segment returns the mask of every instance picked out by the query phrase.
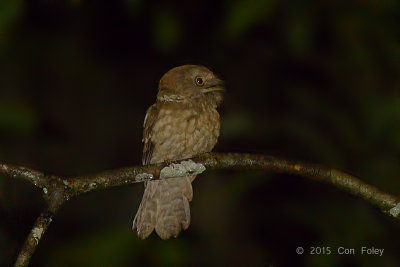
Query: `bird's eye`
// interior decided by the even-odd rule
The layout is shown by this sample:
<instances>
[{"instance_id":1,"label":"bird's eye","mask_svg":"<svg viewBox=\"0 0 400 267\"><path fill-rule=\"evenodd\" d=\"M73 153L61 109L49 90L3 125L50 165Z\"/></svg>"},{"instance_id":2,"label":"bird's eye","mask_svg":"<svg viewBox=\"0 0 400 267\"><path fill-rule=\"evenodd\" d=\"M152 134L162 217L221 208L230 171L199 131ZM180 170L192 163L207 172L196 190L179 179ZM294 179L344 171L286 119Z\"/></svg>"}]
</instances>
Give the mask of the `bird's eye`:
<instances>
[{"instance_id":1,"label":"bird's eye","mask_svg":"<svg viewBox=\"0 0 400 267\"><path fill-rule=\"evenodd\" d=\"M195 80L196 85L201 86L203 86L204 82L203 78L199 77L196 77Z\"/></svg>"}]
</instances>

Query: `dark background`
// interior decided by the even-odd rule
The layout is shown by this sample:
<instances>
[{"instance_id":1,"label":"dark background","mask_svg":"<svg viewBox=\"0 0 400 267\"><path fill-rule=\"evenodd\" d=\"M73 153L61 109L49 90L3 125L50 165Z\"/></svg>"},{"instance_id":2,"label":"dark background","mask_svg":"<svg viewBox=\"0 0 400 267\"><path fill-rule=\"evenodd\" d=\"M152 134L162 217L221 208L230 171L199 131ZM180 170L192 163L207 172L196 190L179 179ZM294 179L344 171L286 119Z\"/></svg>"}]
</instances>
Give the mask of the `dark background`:
<instances>
[{"instance_id":1,"label":"dark background","mask_svg":"<svg viewBox=\"0 0 400 267\"><path fill-rule=\"evenodd\" d=\"M320 1L315 3L292 1L188 1L177 3L137 0L87 3L83 1L8 1L0 1L0 160L24 165L51 173L69 176L140 164L142 124L146 109L154 102L158 80L170 68L184 64L204 64L222 76L228 83L225 103L221 109L222 121L221 137L214 151L261 153L313 162L340 169L393 194L400 194L400 131L399 64L400 59L399 4L395 1ZM365 202L331 186L288 175L258 172L213 171L201 175L194 183L194 200L191 205L192 225L176 239L162 241L154 235L143 242L129 229L144 189L139 184L92 193L74 198L60 210L33 257L31 266L80 266L193 265L324 266L393 266L400 263L400 224ZM40 191L25 182L12 180L2 176L0 180L0 265L11 265L35 219L44 207ZM383 257L360 255L361 246L385 248ZM332 255L309 255L309 246L330 246ZM335 251L341 246L356 249L356 255L342 256ZM307 249L305 254L297 257L295 250L299 245Z\"/></svg>"}]
</instances>

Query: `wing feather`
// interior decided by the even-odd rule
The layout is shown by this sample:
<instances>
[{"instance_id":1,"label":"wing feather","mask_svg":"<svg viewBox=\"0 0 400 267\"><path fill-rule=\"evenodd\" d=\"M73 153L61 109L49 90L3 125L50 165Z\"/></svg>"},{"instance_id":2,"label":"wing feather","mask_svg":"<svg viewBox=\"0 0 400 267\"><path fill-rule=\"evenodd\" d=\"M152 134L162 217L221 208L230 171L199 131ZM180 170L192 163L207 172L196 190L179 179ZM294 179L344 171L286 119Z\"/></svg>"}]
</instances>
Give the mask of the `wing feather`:
<instances>
[{"instance_id":1,"label":"wing feather","mask_svg":"<svg viewBox=\"0 0 400 267\"><path fill-rule=\"evenodd\" d=\"M143 137L142 141L144 142L143 154L142 163L144 165L150 164L151 161L154 148L154 144L151 140L152 136L153 127L158 115L159 111L157 104L153 104L147 111L146 114L143 127L144 127L143 133Z\"/></svg>"}]
</instances>

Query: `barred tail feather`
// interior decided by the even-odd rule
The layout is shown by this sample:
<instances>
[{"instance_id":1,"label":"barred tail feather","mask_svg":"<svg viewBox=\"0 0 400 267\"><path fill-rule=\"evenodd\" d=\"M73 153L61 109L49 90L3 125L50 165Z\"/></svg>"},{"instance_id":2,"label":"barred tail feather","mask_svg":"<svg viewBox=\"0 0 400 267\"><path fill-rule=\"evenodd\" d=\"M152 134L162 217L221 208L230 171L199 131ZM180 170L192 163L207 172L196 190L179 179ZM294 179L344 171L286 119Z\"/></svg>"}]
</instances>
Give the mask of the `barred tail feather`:
<instances>
[{"instance_id":1,"label":"barred tail feather","mask_svg":"<svg viewBox=\"0 0 400 267\"><path fill-rule=\"evenodd\" d=\"M190 210L189 201L192 200L193 194L191 182L194 180L195 176L191 177L172 178L163 180L151 181L147 183L141 204L137 213L134 219L132 229L137 231L138 236L142 239L147 238L152 232L155 229L158 235L163 239L167 239L173 236L176 238L181 230L186 230L190 223Z\"/></svg>"}]
</instances>

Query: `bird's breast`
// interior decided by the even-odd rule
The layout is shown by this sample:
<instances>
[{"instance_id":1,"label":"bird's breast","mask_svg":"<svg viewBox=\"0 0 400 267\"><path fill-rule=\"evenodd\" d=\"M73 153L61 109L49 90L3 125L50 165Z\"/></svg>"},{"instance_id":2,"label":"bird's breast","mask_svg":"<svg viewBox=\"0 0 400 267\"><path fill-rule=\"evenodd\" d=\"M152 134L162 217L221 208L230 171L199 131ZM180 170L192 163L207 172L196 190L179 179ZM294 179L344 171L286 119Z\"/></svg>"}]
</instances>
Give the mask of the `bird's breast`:
<instances>
[{"instance_id":1,"label":"bird's breast","mask_svg":"<svg viewBox=\"0 0 400 267\"><path fill-rule=\"evenodd\" d=\"M219 135L220 127L219 115L217 111L214 107L204 105L195 107L188 107L169 104L161 107L157 118L152 130L152 136L151 140L154 145L154 148L151 163L161 162L167 160L178 160L192 157L196 155L211 151L216 143Z\"/></svg>"}]
</instances>

